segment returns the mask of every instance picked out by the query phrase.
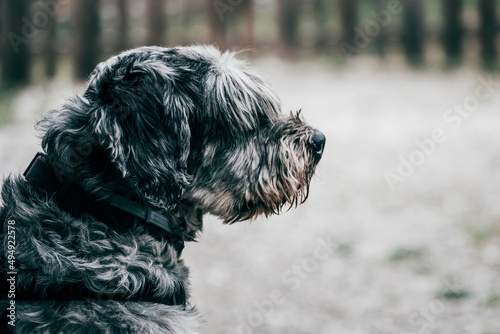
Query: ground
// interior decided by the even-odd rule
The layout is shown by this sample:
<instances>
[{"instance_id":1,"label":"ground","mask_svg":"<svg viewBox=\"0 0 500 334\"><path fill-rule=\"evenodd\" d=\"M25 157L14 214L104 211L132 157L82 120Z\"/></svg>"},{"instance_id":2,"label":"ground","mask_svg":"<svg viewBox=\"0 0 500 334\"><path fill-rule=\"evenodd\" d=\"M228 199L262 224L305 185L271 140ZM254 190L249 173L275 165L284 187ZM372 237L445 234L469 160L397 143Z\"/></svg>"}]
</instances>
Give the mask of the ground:
<instances>
[{"instance_id":1,"label":"ground","mask_svg":"<svg viewBox=\"0 0 500 334\"><path fill-rule=\"evenodd\" d=\"M487 74L464 69L448 72L426 70L416 71L359 60L342 69L316 64L284 64L274 60L260 60L256 64L277 89L285 104L291 110L302 109L306 120L326 134L328 144L306 203L279 216L226 226L214 217L208 217L199 242L186 244L184 259L191 269L193 296L207 323L205 333L342 334L397 334L401 333L472 334L500 334L500 85ZM44 112L59 105L72 90L81 92L83 88L63 81L56 81L44 87L29 87L13 98L14 121L0 128L0 173L22 172L39 148L33 125Z\"/></svg>"}]
</instances>

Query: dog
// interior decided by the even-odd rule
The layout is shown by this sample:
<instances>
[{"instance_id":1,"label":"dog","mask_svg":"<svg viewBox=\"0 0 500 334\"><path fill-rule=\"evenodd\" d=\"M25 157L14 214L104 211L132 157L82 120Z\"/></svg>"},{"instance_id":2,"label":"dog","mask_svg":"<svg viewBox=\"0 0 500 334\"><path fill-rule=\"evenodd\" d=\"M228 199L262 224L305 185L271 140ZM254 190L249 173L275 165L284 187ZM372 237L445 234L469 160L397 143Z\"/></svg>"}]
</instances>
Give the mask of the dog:
<instances>
[{"instance_id":1,"label":"dog","mask_svg":"<svg viewBox=\"0 0 500 334\"><path fill-rule=\"evenodd\" d=\"M279 213L285 208L298 205L307 199L311 179L325 148L325 135L303 122L300 113L282 114L279 97L257 72L231 52L222 53L211 45L172 48L142 47L123 52L98 65L90 77L85 94L72 96L59 109L50 111L37 125L41 135L43 152L36 155L23 176L9 176L4 180L0 210L1 236L1 303L3 330L20 333L200 333L202 326L201 319L189 298L188 270L181 257L184 242L195 240L202 227L202 217L208 213L218 216L227 224Z\"/></svg>"}]
</instances>

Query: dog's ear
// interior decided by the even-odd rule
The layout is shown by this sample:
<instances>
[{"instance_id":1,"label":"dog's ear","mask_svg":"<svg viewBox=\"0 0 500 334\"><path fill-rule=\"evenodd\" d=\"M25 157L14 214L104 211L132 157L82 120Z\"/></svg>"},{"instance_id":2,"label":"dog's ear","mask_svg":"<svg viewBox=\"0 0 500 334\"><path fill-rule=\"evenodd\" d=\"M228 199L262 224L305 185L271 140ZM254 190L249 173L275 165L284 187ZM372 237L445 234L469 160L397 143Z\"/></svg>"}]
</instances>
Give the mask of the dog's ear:
<instances>
[{"instance_id":1,"label":"dog's ear","mask_svg":"<svg viewBox=\"0 0 500 334\"><path fill-rule=\"evenodd\" d=\"M87 169L95 165L86 160L95 150L98 145L95 135L89 120L91 108L88 100L80 95L76 94L67 99L65 104L58 109L51 110L44 118L37 123L37 128L42 137L42 146L49 158L58 164L61 173L66 172L73 173L78 172L79 167L83 167Z\"/></svg>"},{"instance_id":2,"label":"dog's ear","mask_svg":"<svg viewBox=\"0 0 500 334\"><path fill-rule=\"evenodd\" d=\"M190 138L189 115L193 107L193 103L187 94L178 87L178 78L167 65L156 62L143 61L129 64L122 72L114 71L112 75L102 71L94 76L89 85L86 95L95 107L90 121L100 144L105 148L111 161L140 197L159 207L165 207L176 202L180 197L189 180L187 172L187 164L190 148Z\"/></svg>"}]
</instances>

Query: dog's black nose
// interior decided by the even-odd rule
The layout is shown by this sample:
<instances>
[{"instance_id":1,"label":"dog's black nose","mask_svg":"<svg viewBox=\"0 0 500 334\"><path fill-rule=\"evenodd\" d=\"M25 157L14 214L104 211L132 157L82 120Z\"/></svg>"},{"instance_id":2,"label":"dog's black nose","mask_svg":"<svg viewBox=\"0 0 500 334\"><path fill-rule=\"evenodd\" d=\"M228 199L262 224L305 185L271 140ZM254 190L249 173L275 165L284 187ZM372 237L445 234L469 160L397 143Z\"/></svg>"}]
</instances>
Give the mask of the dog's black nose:
<instances>
[{"instance_id":1,"label":"dog's black nose","mask_svg":"<svg viewBox=\"0 0 500 334\"><path fill-rule=\"evenodd\" d=\"M324 148L326 140L325 136L322 132L318 131L317 131L312 135L311 140L311 145L314 151L317 155L322 155Z\"/></svg>"}]
</instances>

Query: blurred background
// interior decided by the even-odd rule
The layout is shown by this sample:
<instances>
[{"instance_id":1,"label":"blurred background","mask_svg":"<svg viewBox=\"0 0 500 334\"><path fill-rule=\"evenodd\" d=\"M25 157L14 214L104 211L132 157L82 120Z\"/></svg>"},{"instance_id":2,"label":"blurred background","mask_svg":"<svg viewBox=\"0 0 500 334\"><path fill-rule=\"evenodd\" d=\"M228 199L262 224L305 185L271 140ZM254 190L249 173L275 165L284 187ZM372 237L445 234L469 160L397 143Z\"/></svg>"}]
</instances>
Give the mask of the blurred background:
<instances>
[{"instance_id":1,"label":"blurred background","mask_svg":"<svg viewBox=\"0 0 500 334\"><path fill-rule=\"evenodd\" d=\"M240 55L254 65L277 90L287 111L301 109L306 120L327 135L327 145L306 203L279 216L224 227L216 217L208 217L199 242L187 244L183 256L191 270L193 299L206 321L205 333L344 334L428 333L445 334L500 334L500 77L498 69L499 0L121 0L0 0L0 79L0 174L21 173L41 146L33 126L48 110L59 107L70 94L84 92L86 79L97 63L124 49L150 44L169 46L208 43L223 49L244 50Z\"/></svg>"},{"instance_id":2,"label":"blurred background","mask_svg":"<svg viewBox=\"0 0 500 334\"><path fill-rule=\"evenodd\" d=\"M476 66L480 64L489 69L495 68L497 55L498 6L496 0L217 0L148 0L142 1L120 0L1 0L1 35L2 87L38 82L60 76L71 76L76 79L84 80L98 62L117 52L136 46L147 45L173 46L200 43L214 44L223 49L247 50L247 57L277 56L289 60L315 60L319 58L331 65L341 66L352 56L367 54L389 60L404 58L413 66L451 66L461 64Z\"/></svg>"}]
</instances>

